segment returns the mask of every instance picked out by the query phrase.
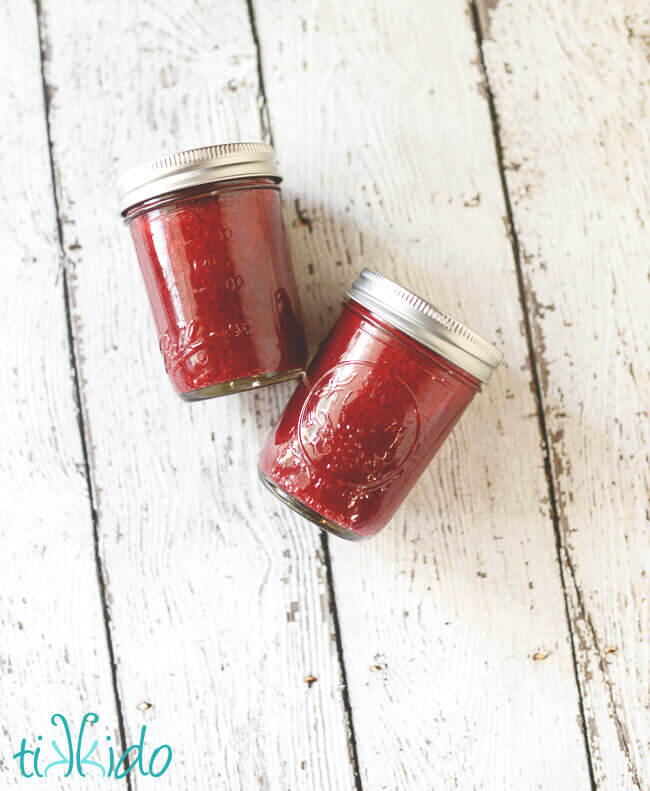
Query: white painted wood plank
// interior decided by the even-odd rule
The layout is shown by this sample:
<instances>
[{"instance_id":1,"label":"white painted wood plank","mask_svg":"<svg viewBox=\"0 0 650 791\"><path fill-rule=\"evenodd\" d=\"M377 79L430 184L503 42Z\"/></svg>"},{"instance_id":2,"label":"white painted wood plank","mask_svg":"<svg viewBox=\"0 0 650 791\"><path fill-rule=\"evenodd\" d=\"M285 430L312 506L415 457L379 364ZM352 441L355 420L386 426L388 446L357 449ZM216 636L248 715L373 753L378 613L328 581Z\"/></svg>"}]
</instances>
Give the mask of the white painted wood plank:
<instances>
[{"instance_id":1,"label":"white painted wood plank","mask_svg":"<svg viewBox=\"0 0 650 791\"><path fill-rule=\"evenodd\" d=\"M146 722L153 741L172 745L175 767L157 781L133 775L136 789L236 789L240 788L347 789L353 787L340 685L340 676L319 537L264 498L256 480L256 453L270 422L291 390L290 385L191 406L178 400L166 379L131 241L119 222L113 184L121 166L165 150L261 136L256 57L245 2L195 3L188 0L158 7L130 0L101 7L75 0L65 4L46 2L45 13L52 48L45 75L52 89L52 135L61 195L65 243L74 265L74 325L82 355L82 390L90 441L103 558L107 572L120 688L130 740ZM302 680L310 674L319 679L310 687ZM136 708L143 700L152 705L145 712Z\"/></svg>"},{"instance_id":2,"label":"white painted wood plank","mask_svg":"<svg viewBox=\"0 0 650 791\"><path fill-rule=\"evenodd\" d=\"M551 460L558 498L563 560L570 596L570 611L579 646L578 656L596 783L602 789L648 788L648 687L650 682L647 515L648 494L647 437L648 379L648 292L647 283L650 138L648 132L650 31L647 3L616 0L596 13L589 3L540 2L502 3L490 14L485 52L501 122L508 186L512 196L551 446Z\"/></svg>"},{"instance_id":3,"label":"white painted wood plank","mask_svg":"<svg viewBox=\"0 0 650 791\"><path fill-rule=\"evenodd\" d=\"M362 779L367 789L540 789L589 787L588 769L536 415L512 255L503 222L504 210L487 105L479 89L478 51L470 17L461 3L279 2L256 3L271 124L287 178L287 218L312 341L320 340L337 314L342 293L363 266L376 268L406 284L500 343L508 363L473 406L395 520L383 534L362 546L331 541L336 589ZM550 654L543 662L531 658L539 650Z\"/></svg>"},{"instance_id":4,"label":"white painted wood plank","mask_svg":"<svg viewBox=\"0 0 650 791\"><path fill-rule=\"evenodd\" d=\"M0 402L4 406L0 427L0 633L0 697L3 705L0 732L0 785L4 788L31 788L40 780L21 777L18 760L11 759L25 737L28 750L41 746L40 772L57 757L49 742L62 734L49 723L53 714L62 713L76 732L85 712L99 713L98 736L112 735L114 743L119 743L110 666L94 559L92 525L76 411L68 345L62 281L41 82L39 44L35 10L32 4L4 2L0 3L0 71L4 77L0 103L0 234L3 244L0 308L3 324L0 351ZM78 788L79 777L63 780L61 768L52 768L47 781L62 789ZM31 774L34 768L28 757L24 769ZM112 781L117 789L124 783Z\"/></svg>"}]
</instances>

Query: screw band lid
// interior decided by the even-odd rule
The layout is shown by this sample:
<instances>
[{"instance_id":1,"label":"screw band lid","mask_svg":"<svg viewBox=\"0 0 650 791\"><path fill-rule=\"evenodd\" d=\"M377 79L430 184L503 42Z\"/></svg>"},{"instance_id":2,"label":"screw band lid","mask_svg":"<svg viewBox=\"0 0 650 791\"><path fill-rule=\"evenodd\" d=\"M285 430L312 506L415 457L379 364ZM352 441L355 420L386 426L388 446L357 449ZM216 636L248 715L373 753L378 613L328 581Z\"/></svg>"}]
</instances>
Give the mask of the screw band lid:
<instances>
[{"instance_id":1,"label":"screw band lid","mask_svg":"<svg viewBox=\"0 0 650 791\"><path fill-rule=\"evenodd\" d=\"M278 171L273 147L263 143L233 143L209 146L172 153L137 166L127 171L118 179L117 186L120 210L123 214L131 207L146 200L188 187L227 180L250 177L268 177L280 182L281 177Z\"/></svg>"},{"instance_id":2,"label":"screw band lid","mask_svg":"<svg viewBox=\"0 0 650 791\"><path fill-rule=\"evenodd\" d=\"M454 318L390 279L370 269L364 269L346 295L373 312L382 319L486 384L494 370L503 359L503 354L499 349Z\"/></svg>"}]
</instances>

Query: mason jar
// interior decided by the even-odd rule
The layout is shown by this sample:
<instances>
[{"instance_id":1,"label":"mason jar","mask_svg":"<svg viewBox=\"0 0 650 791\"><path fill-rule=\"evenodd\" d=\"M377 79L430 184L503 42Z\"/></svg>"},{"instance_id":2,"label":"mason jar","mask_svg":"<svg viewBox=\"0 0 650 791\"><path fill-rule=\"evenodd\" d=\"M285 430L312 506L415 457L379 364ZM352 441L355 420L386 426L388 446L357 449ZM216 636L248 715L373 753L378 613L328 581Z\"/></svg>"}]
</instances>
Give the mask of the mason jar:
<instances>
[{"instance_id":1,"label":"mason jar","mask_svg":"<svg viewBox=\"0 0 650 791\"><path fill-rule=\"evenodd\" d=\"M382 529L394 514L473 399L504 357L496 347L412 292L376 272L364 269L346 296L342 312L264 445L258 464L262 483L286 505L322 528L344 538L355 540L370 537Z\"/></svg>"},{"instance_id":2,"label":"mason jar","mask_svg":"<svg viewBox=\"0 0 650 791\"><path fill-rule=\"evenodd\" d=\"M306 342L282 215L278 172L272 147L259 143L236 143L195 149L172 154L127 171L118 183L121 211L132 236L153 313L160 349L168 376L180 397L191 401L229 394L300 377L306 362Z\"/></svg>"}]
</instances>

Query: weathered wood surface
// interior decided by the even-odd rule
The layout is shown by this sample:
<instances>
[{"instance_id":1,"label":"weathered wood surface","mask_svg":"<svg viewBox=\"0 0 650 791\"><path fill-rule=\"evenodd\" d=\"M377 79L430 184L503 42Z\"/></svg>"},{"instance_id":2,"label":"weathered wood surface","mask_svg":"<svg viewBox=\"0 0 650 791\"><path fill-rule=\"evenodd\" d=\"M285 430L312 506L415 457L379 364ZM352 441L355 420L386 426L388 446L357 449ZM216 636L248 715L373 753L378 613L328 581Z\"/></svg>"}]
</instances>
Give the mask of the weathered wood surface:
<instances>
[{"instance_id":1,"label":"weathered wood surface","mask_svg":"<svg viewBox=\"0 0 650 791\"><path fill-rule=\"evenodd\" d=\"M145 155L223 140L261 138L256 54L245 3L178 3L155 10L147 2L121 2L101 7L76 0L44 3L48 53L45 72L52 99L50 117L65 246L71 260L72 316L80 351L81 383L97 507L102 562L105 566L119 685L129 743L147 722L152 742L168 742L174 749L174 769L159 779L133 777L134 787L164 789L353 788L338 662L319 535L263 496L256 479L256 451L291 386L190 406L180 401L167 382L132 245L118 215L113 184L122 167ZM310 687L302 680L311 674L319 680Z\"/></svg>"},{"instance_id":2,"label":"weathered wood surface","mask_svg":"<svg viewBox=\"0 0 650 791\"><path fill-rule=\"evenodd\" d=\"M312 339L320 339L335 317L343 290L363 266L374 267L408 285L494 339L505 349L507 363L477 400L389 529L364 546L330 545L363 787L368 789L497 788L587 788L589 777L529 365L513 258L503 219L505 214L487 104L478 87L482 78L473 23L462 4L399 3L286 3L278 1L256 4L270 120L286 180L287 217ZM537 652L549 652L545 661L532 659Z\"/></svg>"},{"instance_id":3,"label":"weathered wood surface","mask_svg":"<svg viewBox=\"0 0 650 791\"><path fill-rule=\"evenodd\" d=\"M602 789L649 788L648 714L650 611L648 604L648 429L648 251L650 124L650 24L647 3L616 0L596 13L590 4L547 0L543 2L501 3L487 17L485 53L500 122L507 182L511 196L551 454L563 567L577 647L577 657L595 779Z\"/></svg>"},{"instance_id":4,"label":"weathered wood surface","mask_svg":"<svg viewBox=\"0 0 650 791\"><path fill-rule=\"evenodd\" d=\"M77 724L90 707L99 714L103 732L119 743L108 652L94 556L91 514L78 426L64 302L63 271L59 249L51 179L41 77L37 17L32 4L4 3L0 5L0 71L4 77L0 102L0 235L3 245L0 309L3 324L0 348L0 402L3 406L0 427L0 676L0 787L5 788L32 788L37 779L21 778L14 755L25 737L28 749L38 746L37 736L43 735L41 771L57 757L48 742L55 733L49 721L58 711ZM77 789L74 779L56 781L56 788ZM28 757L24 768L31 774L34 770ZM123 788L123 782L114 781L115 788Z\"/></svg>"},{"instance_id":5,"label":"weathered wood surface","mask_svg":"<svg viewBox=\"0 0 650 791\"><path fill-rule=\"evenodd\" d=\"M647 217L648 24L637 2L617 0L605 15L584 4L489 3L476 14L464 4L330 0L152 4L122 0L109 6L42 0L44 103L36 11L8 1L0 4L3 74L0 167L5 268L2 402L10 419L1 423L0 508L2 598L0 776L8 787L22 787L10 754L59 708L74 718L97 710L118 740L113 671L129 744L146 722L151 742L173 745L174 769L158 780L131 775L131 789L518 789L646 788L648 614L642 526L646 502L644 339L647 335L643 232ZM255 479L256 451L292 388L288 385L190 407L177 400L165 378L137 264L114 199L114 178L124 166L162 151L228 140L270 138L272 133L283 171L286 218L313 349L335 319L343 291L363 265L391 274L499 343L507 361L474 405L395 520L381 536L362 546L327 541L260 490ZM87 454L77 426L64 293L68 294ZM49 122L58 205L53 201L46 118ZM350 740L341 658L345 667L354 729ZM94 520L84 471L87 458L96 515ZM477 16L483 25L485 63L478 46ZM500 116L495 147L492 95ZM515 217L514 255L507 227Z\"/></svg>"}]
</instances>

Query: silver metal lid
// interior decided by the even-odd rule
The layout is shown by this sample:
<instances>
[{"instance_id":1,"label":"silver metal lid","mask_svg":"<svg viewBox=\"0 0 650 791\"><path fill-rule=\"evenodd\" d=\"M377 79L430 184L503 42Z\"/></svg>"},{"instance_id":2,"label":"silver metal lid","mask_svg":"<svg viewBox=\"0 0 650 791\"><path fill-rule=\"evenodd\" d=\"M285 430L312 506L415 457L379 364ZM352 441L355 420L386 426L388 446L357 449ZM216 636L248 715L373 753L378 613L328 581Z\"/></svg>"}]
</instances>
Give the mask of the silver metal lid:
<instances>
[{"instance_id":1,"label":"silver metal lid","mask_svg":"<svg viewBox=\"0 0 650 791\"><path fill-rule=\"evenodd\" d=\"M481 381L487 383L493 371L503 359L503 353L496 347L450 316L388 278L372 270L364 269L346 295L371 311L380 318L442 356Z\"/></svg>"},{"instance_id":2,"label":"silver metal lid","mask_svg":"<svg viewBox=\"0 0 650 791\"><path fill-rule=\"evenodd\" d=\"M117 185L120 211L124 212L135 204L176 190L208 183L245 177L270 177L279 182L281 178L278 172L273 148L266 143L235 143L209 146L170 154L148 162L126 171L118 180Z\"/></svg>"}]
</instances>

